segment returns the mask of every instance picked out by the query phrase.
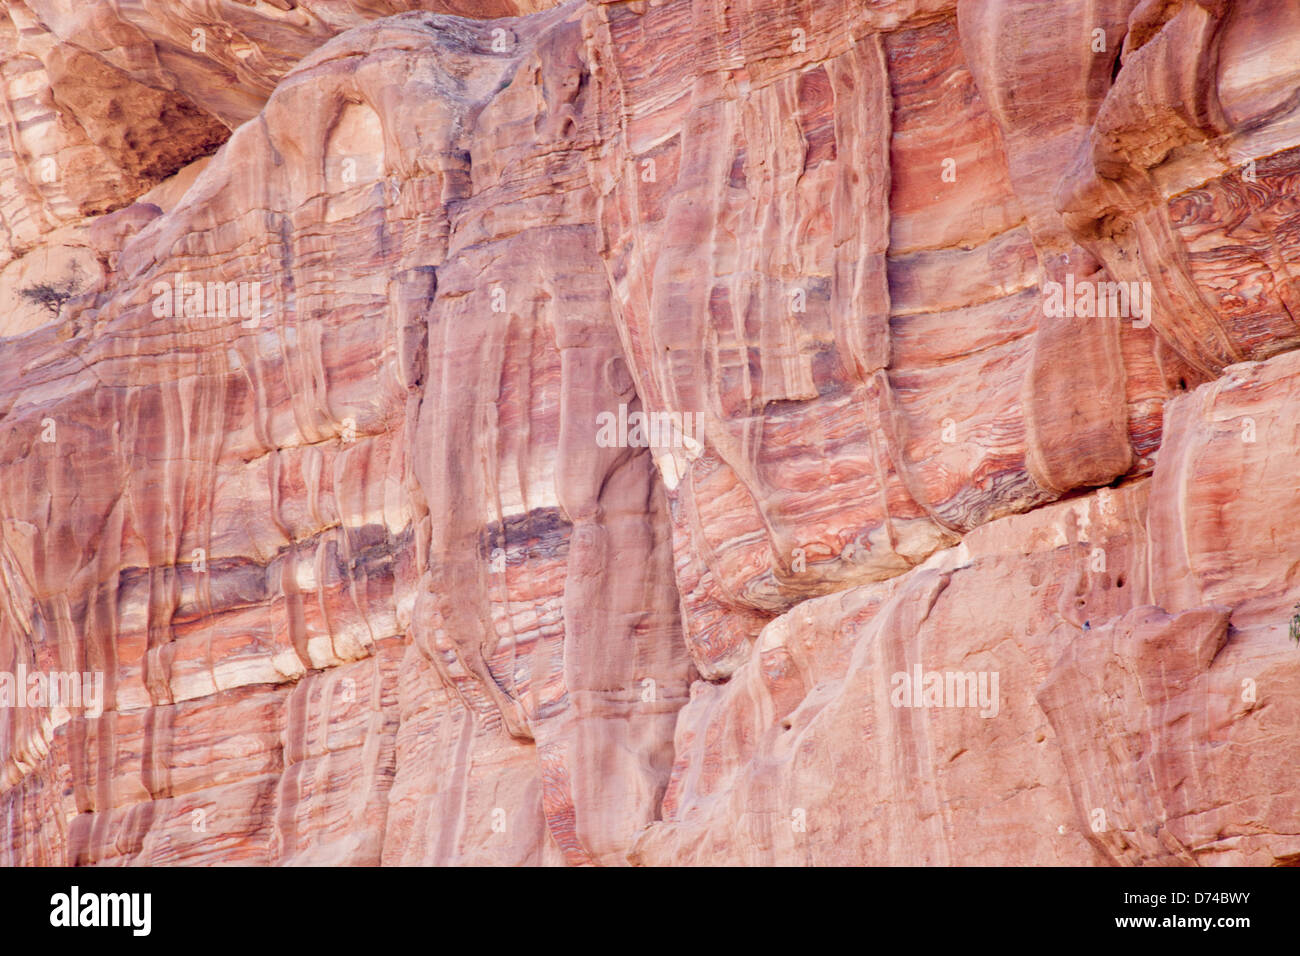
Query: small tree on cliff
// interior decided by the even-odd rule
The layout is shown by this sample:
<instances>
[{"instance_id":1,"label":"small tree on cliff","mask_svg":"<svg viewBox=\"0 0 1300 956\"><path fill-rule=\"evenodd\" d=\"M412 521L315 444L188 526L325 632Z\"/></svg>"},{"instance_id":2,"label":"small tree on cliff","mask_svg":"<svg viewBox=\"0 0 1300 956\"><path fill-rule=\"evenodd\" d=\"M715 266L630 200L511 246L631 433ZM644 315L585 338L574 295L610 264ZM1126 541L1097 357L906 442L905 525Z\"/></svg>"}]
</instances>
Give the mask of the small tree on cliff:
<instances>
[{"instance_id":1,"label":"small tree on cliff","mask_svg":"<svg viewBox=\"0 0 1300 956\"><path fill-rule=\"evenodd\" d=\"M78 283L79 271L74 263L71 276L61 283L45 282L38 283L19 290L19 294L28 301L40 305L57 317L66 301L78 294L76 288Z\"/></svg>"}]
</instances>

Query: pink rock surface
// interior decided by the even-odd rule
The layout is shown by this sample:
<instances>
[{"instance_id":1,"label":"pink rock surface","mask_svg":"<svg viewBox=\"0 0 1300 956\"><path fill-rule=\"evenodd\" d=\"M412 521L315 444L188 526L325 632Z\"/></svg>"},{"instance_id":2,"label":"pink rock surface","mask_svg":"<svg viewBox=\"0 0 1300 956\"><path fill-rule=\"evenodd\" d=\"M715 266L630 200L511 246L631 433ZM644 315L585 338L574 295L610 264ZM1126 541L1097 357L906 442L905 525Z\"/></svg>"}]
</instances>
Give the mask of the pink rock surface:
<instances>
[{"instance_id":1,"label":"pink rock surface","mask_svg":"<svg viewBox=\"0 0 1300 956\"><path fill-rule=\"evenodd\" d=\"M640 837L633 857L651 863L979 865L1277 865L1300 859L1291 771L1300 755L1295 735L1300 658L1286 631L1294 598L1294 522L1300 358L1292 354L1230 369L1229 377L1173 402L1160 461L1152 477L984 525L919 569L880 585L859 587L803 603L766 626L745 662L726 685L698 684L677 724L675 771L660 821ZM977 706L921 706L897 693L917 667L990 691ZM1241 421L1255 421L1257 441L1242 442Z\"/></svg>"},{"instance_id":2,"label":"pink rock surface","mask_svg":"<svg viewBox=\"0 0 1300 956\"><path fill-rule=\"evenodd\" d=\"M57 705L0 706L0 861L9 864L1140 864L1293 863L1300 858L1294 774L1300 653L1288 639L1295 580L1300 368L1294 282L1300 21L1289 3L1008 0L553 2L266 3L209 10L148 3L3 0L0 22L0 398L0 671L103 674L102 714ZM1051 290L1148 282L1150 310L1126 317L1052 313ZM600 421L675 414L687 436L654 446L604 441ZM937 707L910 689L915 671L952 676Z\"/></svg>"}]
</instances>

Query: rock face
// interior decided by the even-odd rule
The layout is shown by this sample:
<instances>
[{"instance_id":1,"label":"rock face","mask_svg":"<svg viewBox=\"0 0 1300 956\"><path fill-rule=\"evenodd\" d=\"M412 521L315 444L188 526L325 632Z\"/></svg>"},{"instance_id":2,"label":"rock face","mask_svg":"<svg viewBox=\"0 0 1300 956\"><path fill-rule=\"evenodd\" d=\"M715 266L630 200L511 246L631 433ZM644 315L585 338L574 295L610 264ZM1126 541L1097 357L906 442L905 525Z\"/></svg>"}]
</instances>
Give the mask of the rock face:
<instances>
[{"instance_id":1,"label":"rock face","mask_svg":"<svg viewBox=\"0 0 1300 956\"><path fill-rule=\"evenodd\" d=\"M0 139L0 857L4 864L1283 864L1300 862L1300 651L1290 637L1300 578L1300 94L1300 14L1291 0L790 0L279 2L231 5L3 0ZM53 699L70 674L103 693Z\"/></svg>"}]
</instances>

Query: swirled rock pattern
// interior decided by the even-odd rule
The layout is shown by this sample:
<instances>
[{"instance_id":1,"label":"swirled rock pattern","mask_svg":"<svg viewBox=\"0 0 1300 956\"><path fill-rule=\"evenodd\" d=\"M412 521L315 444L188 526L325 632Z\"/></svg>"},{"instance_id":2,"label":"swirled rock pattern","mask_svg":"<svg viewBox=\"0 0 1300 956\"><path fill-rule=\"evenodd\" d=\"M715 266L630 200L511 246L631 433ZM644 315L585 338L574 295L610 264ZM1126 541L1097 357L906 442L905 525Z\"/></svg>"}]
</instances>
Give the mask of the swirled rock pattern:
<instances>
[{"instance_id":1,"label":"swirled rock pattern","mask_svg":"<svg viewBox=\"0 0 1300 956\"><path fill-rule=\"evenodd\" d=\"M566 0L196 3L2 0L0 45L0 813L4 864L1279 864L1299 861L1300 653L1288 638L1299 589L1300 339L1300 16L1288 0L826 0ZM73 673L103 680L98 702L6 695L6 677Z\"/></svg>"}]
</instances>

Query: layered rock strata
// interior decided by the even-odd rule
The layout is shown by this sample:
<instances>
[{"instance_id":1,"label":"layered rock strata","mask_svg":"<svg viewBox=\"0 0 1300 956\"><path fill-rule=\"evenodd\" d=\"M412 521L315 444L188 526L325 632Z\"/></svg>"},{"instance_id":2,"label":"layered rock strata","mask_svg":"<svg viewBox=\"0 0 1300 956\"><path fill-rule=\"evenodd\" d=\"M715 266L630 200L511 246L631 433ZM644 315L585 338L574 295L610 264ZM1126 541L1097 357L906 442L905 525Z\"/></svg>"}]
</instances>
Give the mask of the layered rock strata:
<instances>
[{"instance_id":1,"label":"layered rock strata","mask_svg":"<svg viewBox=\"0 0 1300 956\"><path fill-rule=\"evenodd\" d=\"M0 859L7 863L510 864L1278 864L1299 860L1294 643L1297 416L1296 166L1300 148L1300 18L1285 0L1066 3L1000 0L337 3L332 0L216 6L5 0L0 26L0 305L0 672L102 674L102 713L44 702L0 707Z\"/></svg>"}]
</instances>

